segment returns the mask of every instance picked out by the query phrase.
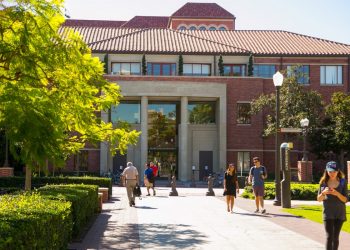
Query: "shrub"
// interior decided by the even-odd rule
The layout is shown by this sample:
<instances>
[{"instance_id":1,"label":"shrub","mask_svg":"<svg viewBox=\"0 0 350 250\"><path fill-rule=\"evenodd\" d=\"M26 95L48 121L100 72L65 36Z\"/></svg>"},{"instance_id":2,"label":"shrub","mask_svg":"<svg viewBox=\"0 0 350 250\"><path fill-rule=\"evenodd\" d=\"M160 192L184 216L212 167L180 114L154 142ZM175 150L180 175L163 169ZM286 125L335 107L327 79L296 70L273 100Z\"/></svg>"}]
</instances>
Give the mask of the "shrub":
<instances>
[{"instance_id":1,"label":"shrub","mask_svg":"<svg viewBox=\"0 0 350 250\"><path fill-rule=\"evenodd\" d=\"M71 214L71 203L62 201L54 201L46 199L37 193L30 194L25 193L18 195L5 195L0 197L0 249L66 249L68 243L70 239L73 224Z\"/></svg>"},{"instance_id":2,"label":"shrub","mask_svg":"<svg viewBox=\"0 0 350 250\"><path fill-rule=\"evenodd\" d=\"M49 185L39 188L38 191L41 195L49 199L54 200L62 200L72 202L73 234L74 237L78 235L86 224L91 218L98 209L98 187L94 185L80 185L72 184L70 185Z\"/></svg>"}]
</instances>

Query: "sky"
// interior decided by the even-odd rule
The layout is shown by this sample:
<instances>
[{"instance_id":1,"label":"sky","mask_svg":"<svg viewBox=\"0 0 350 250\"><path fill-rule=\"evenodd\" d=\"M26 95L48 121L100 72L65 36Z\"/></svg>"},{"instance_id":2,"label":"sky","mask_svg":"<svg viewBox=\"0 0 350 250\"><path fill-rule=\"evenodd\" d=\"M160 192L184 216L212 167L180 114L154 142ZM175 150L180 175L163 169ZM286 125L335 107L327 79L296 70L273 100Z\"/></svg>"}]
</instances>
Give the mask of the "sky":
<instances>
[{"instance_id":1,"label":"sky","mask_svg":"<svg viewBox=\"0 0 350 250\"><path fill-rule=\"evenodd\" d=\"M159 0L65 0L65 6L67 13L72 19L106 20L115 20L126 21L137 15L140 16L170 16L187 2L205 2L216 3L231 13L236 17L236 30L283 30L343 43L350 45L350 0L246 0Z\"/></svg>"}]
</instances>

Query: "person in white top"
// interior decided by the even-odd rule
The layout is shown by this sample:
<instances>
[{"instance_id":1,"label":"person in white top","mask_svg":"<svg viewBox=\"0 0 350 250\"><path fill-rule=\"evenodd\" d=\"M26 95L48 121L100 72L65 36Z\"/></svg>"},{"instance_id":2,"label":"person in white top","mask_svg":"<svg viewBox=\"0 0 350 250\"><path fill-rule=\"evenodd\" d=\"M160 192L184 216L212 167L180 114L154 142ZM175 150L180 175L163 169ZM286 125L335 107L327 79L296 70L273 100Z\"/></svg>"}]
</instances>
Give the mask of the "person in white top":
<instances>
[{"instance_id":1,"label":"person in white top","mask_svg":"<svg viewBox=\"0 0 350 250\"><path fill-rule=\"evenodd\" d=\"M123 182L126 188L129 202L130 207L133 206L135 206L135 197L133 193L133 190L135 187L139 182L139 178L137 169L133 164L132 162L128 162L127 165L122 174Z\"/></svg>"}]
</instances>

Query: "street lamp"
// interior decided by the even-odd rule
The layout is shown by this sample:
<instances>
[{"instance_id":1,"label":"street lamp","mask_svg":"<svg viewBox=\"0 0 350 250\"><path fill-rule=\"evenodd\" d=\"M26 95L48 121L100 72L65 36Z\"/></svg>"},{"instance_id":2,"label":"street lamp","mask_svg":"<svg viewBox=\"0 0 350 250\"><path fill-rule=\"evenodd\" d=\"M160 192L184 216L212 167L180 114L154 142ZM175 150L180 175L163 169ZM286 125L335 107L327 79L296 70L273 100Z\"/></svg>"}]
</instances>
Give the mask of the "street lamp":
<instances>
[{"instance_id":1,"label":"street lamp","mask_svg":"<svg viewBox=\"0 0 350 250\"><path fill-rule=\"evenodd\" d=\"M303 156L302 161L308 161L307 153L306 149L306 145L307 131L309 124L309 120L306 118L305 118L300 121L301 128L302 126L303 142Z\"/></svg>"},{"instance_id":2,"label":"street lamp","mask_svg":"<svg viewBox=\"0 0 350 250\"><path fill-rule=\"evenodd\" d=\"M196 171L194 164L192 167L192 179L191 177L192 181L192 182L190 186L192 187L196 187L195 180L195 169Z\"/></svg>"},{"instance_id":3,"label":"street lamp","mask_svg":"<svg viewBox=\"0 0 350 250\"><path fill-rule=\"evenodd\" d=\"M276 88L276 118L275 139L275 198L273 204L273 205L280 206L281 204L281 187L280 180L279 153L279 128L280 130L279 118L280 106L279 108L280 102L280 87L282 86L283 82L283 76L278 70L273 76L273 81L274 85Z\"/></svg>"}]
</instances>

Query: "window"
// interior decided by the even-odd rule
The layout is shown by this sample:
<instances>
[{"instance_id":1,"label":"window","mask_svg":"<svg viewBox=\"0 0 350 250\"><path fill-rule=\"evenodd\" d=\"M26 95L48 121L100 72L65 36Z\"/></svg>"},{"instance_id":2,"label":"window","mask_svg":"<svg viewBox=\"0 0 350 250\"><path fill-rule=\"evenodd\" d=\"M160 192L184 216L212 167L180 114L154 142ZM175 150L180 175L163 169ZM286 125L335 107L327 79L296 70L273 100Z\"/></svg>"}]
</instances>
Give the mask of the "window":
<instances>
[{"instance_id":1,"label":"window","mask_svg":"<svg viewBox=\"0 0 350 250\"><path fill-rule=\"evenodd\" d=\"M186 27L185 26L181 26L180 25L179 30L186 30Z\"/></svg>"},{"instance_id":2,"label":"window","mask_svg":"<svg viewBox=\"0 0 350 250\"><path fill-rule=\"evenodd\" d=\"M294 76L297 78L297 82L301 84L309 84L309 74L310 70L309 69L309 65L304 65L300 66L287 66L287 73L288 77L293 76Z\"/></svg>"},{"instance_id":3,"label":"window","mask_svg":"<svg viewBox=\"0 0 350 250\"><path fill-rule=\"evenodd\" d=\"M141 68L140 63L112 63L112 74L123 75L140 75L141 73Z\"/></svg>"},{"instance_id":4,"label":"window","mask_svg":"<svg viewBox=\"0 0 350 250\"><path fill-rule=\"evenodd\" d=\"M247 65L233 65L225 64L224 67L224 76L245 76L246 66Z\"/></svg>"},{"instance_id":5,"label":"window","mask_svg":"<svg viewBox=\"0 0 350 250\"><path fill-rule=\"evenodd\" d=\"M122 101L124 102L120 102L117 106L113 105L111 108L111 122L116 125L119 121L123 121L127 122L131 124L140 124L140 102L136 101Z\"/></svg>"},{"instance_id":6,"label":"window","mask_svg":"<svg viewBox=\"0 0 350 250\"><path fill-rule=\"evenodd\" d=\"M204 26L200 26L199 30L206 30L206 27Z\"/></svg>"},{"instance_id":7,"label":"window","mask_svg":"<svg viewBox=\"0 0 350 250\"><path fill-rule=\"evenodd\" d=\"M183 64L183 75L186 76L210 76L211 74L210 65L208 64Z\"/></svg>"},{"instance_id":8,"label":"window","mask_svg":"<svg viewBox=\"0 0 350 250\"><path fill-rule=\"evenodd\" d=\"M216 30L216 27L212 26L209 28L209 30L214 31Z\"/></svg>"},{"instance_id":9,"label":"window","mask_svg":"<svg viewBox=\"0 0 350 250\"><path fill-rule=\"evenodd\" d=\"M189 122L192 124L214 124L215 122L215 106L216 108L215 102L191 102L188 104Z\"/></svg>"},{"instance_id":10,"label":"window","mask_svg":"<svg viewBox=\"0 0 350 250\"><path fill-rule=\"evenodd\" d=\"M192 30L196 30L197 29L196 26L192 26L188 29Z\"/></svg>"},{"instance_id":11,"label":"window","mask_svg":"<svg viewBox=\"0 0 350 250\"><path fill-rule=\"evenodd\" d=\"M87 172L88 170L88 151L86 150L80 150L78 154L74 155L74 169L77 171L83 171Z\"/></svg>"},{"instance_id":12,"label":"window","mask_svg":"<svg viewBox=\"0 0 350 250\"><path fill-rule=\"evenodd\" d=\"M251 114L250 116L251 104L249 103L237 103L237 124L251 124Z\"/></svg>"},{"instance_id":13,"label":"window","mask_svg":"<svg viewBox=\"0 0 350 250\"><path fill-rule=\"evenodd\" d=\"M166 76L175 75L176 73L176 64L174 63L147 63L147 74L150 75L159 75Z\"/></svg>"},{"instance_id":14,"label":"window","mask_svg":"<svg viewBox=\"0 0 350 250\"><path fill-rule=\"evenodd\" d=\"M334 85L338 84L342 84L342 66L320 66L320 74L321 84L334 84Z\"/></svg>"},{"instance_id":15,"label":"window","mask_svg":"<svg viewBox=\"0 0 350 250\"><path fill-rule=\"evenodd\" d=\"M275 66L276 65L271 65L255 64L254 66L253 75L259 77L268 78L272 78L276 71Z\"/></svg>"},{"instance_id":16,"label":"window","mask_svg":"<svg viewBox=\"0 0 350 250\"><path fill-rule=\"evenodd\" d=\"M219 27L219 30L224 31L227 29L224 27Z\"/></svg>"},{"instance_id":17,"label":"window","mask_svg":"<svg viewBox=\"0 0 350 250\"><path fill-rule=\"evenodd\" d=\"M249 172L251 163L250 162L250 152L238 152L237 159L237 164L238 170L237 168L238 174L239 172L242 177L243 172L247 173Z\"/></svg>"}]
</instances>

